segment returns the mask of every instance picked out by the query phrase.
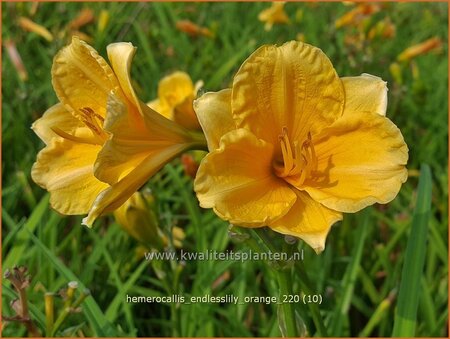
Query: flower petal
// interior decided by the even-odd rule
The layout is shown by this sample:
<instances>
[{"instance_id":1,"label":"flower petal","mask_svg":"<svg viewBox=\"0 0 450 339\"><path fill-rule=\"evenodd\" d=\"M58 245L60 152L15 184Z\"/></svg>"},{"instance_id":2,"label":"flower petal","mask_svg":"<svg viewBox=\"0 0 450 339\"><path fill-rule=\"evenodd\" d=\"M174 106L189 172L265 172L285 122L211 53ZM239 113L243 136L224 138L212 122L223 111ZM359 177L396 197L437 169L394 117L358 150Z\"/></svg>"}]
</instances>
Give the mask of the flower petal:
<instances>
[{"instance_id":1,"label":"flower petal","mask_svg":"<svg viewBox=\"0 0 450 339\"><path fill-rule=\"evenodd\" d=\"M259 20L266 23L265 26L265 30L267 31L271 29L274 23L289 23L290 21L284 9L285 2L273 2L272 6L260 12L258 16Z\"/></svg>"},{"instance_id":2,"label":"flower petal","mask_svg":"<svg viewBox=\"0 0 450 339\"><path fill-rule=\"evenodd\" d=\"M129 108L113 93L111 93L108 100L108 113L104 125L104 129L113 135L106 141L103 148L99 153L95 166L95 176L101 180L112 185L128 174L146 158L151 154L155 154L155 152L163 152L165 148L175 145L184 145L184 147L192 142L184 130L173 122L165 118L145 105L142 105L144 116L139 116L139 120L130 119ZM140 126L136 124L140 122Z\"/></svg>"},{"instance_id":3,"label":"flower petal","mask_svg":"<svg viewBox=\"0 0 450 339\"><path fill-rule=\"evenodd\" d=\"M386 115L387 101L387 83L380 78L369 74L362 74L361 76L353 77L345 77L341 78L344 86L345 98L344 114L354 114L375 113L384 116Z\"/></svg>"},{"instance_id":4,"label":"flower petal","mask_svg":"<svg viewBox=\"0 0 450 339\"><path fill-rule=\"evenodd\" d=\"M155 135L159 137L164 134L166 138L179 140L179 135L185 133L185 130L159 114L138 99L132 86L130 74L132 60L137 49L130 43L114 43L107 46L108 56L114 71L120 83L122 90L126 97L125 101L119 90L114 91L108 99L108 114L104 126L105 130L113 133L126 132L128 136L134 136L134 140L142 137L135 133L147 134L147 138L155 139ZM111 104L111 97L115 97L114 102L127 106L120 112L110 112ZM124 127L126 123L129 127ZM113 129L113 125L117 127Z\"/></svg>"},{"instance_id":5,"label":"flower petal","mask_svg":"<svg viewBox=\"0 0 450 339\"><path fill-rule=\"evenodd\" d=\"M408 159L408 149L398 128L388 119L375 113L345 115L331 126L323 130L313 142L318 160L318 170L305 183L305 189L313 199L334 210L345 212L356 212L369 205L376 203L386 203L394 199L403 183L407 178L407 171L405 167Z\"/></svg>"},{"instance_id":6,"label":"flower petal","mask_svg":"<svg viewBox=\"0 0 450 339\"><path fill-rule=\"evenodd\" d=\"M110 91L118 87L118 83L111 68L101 56L90 46L75 36L74 36L70 45L63 48L55 57L52 68L52 80L53 86L58 97L68 111L81 119L80 113L80 109L89 108L101 116L105 118L107 97Z\"/></svg>"},{"instance_id":7,"label":"flower petal","mask_svg":"<svg viewBox=\"0 0 450 339\"><path fill-rule=\"evenodd\" d=\"M160 100L168 104L172 108L183 102L186 98L194 95L194 86L192 81L188 74L184 72L176 71L161 79L158 85L158 96Z\"/></svg>"},{"instance_id":8,"label":"flower petal","mask_svg":"<svg viewBox=\"0 0 450 339\"><path fill-rule=\"evenodd\" d=\"M165 103L164 103L159 99L155 99L155 100L148 102L147 105L153 110L157 112L167 118L167 119L171 119L172 115L172 109Z\"/></svg>"},{"instance_id":9,"label":"flower petal","mask_svg":"<svg viewBox=\"0 0 450 339\"><path fill-rule=\"evenodd\" d=\"M235 129L236 127L231 114L231 89L225 89L218 92L210 92L203 95L198 99L194 101L194 109L207 140L209 152L219 148L219 142L221 137L228 132Z\"/></svg>"},{"instance_id":10,"label":"flower petal","mask_svg":"<svg viewBox=\"0 0 450 339\"><path fill-rule=\"evenodd\" d=\"M75 215L87 213L93 202L98 194L105 189L108 185L97 180L93 174L93 164L101 146L88 144L82 144L63 139L53 139L52 143L46 147L38 154L36 163L33 165L31 173L33 180L39 185L49 191L51 195L50 202L51 206L60 213L67 215Z\"/></svg>"},{"instance_id":11,"label":"flower petal","mask_svg":"<svg viewBox=\"0 0 450 339\"><path fill-rule=\"evenodd\" d=\"M290 140L304 140L309 132L313 134L332 123L343 114L344 98L343 86L330 61L320 49L297 41L291 41L279 47L266 45L254 52L243 64L234 78L232 92L232 110L237 126L249 129L259 138L268 141L274 145L278 144L278 137L281 133L283 127L288 127L289 136Z\"/></svg>"},{"instance_id":12,"label":"flower petal","mask_svg":"<svg viewBox=\"0 0 450 339\"><path fill-rule=\"evenodd\" d=\"M202 130L198 120L193 107L194 95L190 96L186 97L184 101L174 107L173 112L173 121L174 121L189 130Z\"/></svg>"},{"instance_id":13,"label":"flower petal","mask_svg":"<svg viewBox=\"0 0 450 339\"><path fill-rule=\"evenodd\" d=\"M198 82L195 87L190 77L186 72L177 71L168 75L161 79L158 85L158 102L151 102L154 104L149 106L169 119L174 121L188 129L192 130L197 129L201 129L193 109L193 103L198 87L202 85L202 82Z\"/></svg>"},{"instance_id":14,"label":"flower petal","mask_svg":"<svg viewBox=\"0 0 450 339\"><path fill-rule=\"evenodd\" d=\"M146 158L135 168L119 181L100 193L95 200L91 208L87 217L83 219L83 224L91 227L96 218L105 213L111 212L118 208L142 186L152 176L168 162L175 157L187 149L187 145L172 145L159 151L148 152Z\"/></svg>"},{"instance_id":15,"label":"flower petal","mask_svg":"<svg viewBox=\"0 0 450 339\"><path fill-rule=\"evenodd\" d=\"M130 74L131 70L131 64L137 49L130 43L120 42L109 44L107 47L108 58L120 85L120 87L129 103L131 104L130 113L133 119L139 119L135 116L139 111L142 115L141 106L142 104L138 98L131 83L131 78ZM115 91L116 95L123 99L120 91Z\"/></svg>"},{"instance_id":16,"label":"flower petal","mask_svg":"<svg viewBox=\"0 0 450 339\"><path fill-rule=\"evenodd\" d=\"M270 228L277 232L301 238L317 252L321 252L325 247L325 241L328 233L332 225L343 218L342 213L329 209L312 199L307 193L296 190L297 198L296 202L285 216L277 220L269 225Z\"/></svg>"},{"instance_id":17,"label":"flower petal","mask_svg":"<svg viewBox=\"0 0 450 339\"><path fill-rule=\"evenodd\" d=\"M51 140L58 136L52 128L56 127L64 132L71 134L78 128L80 128L85 125L81 121L74 117L71 113L67 111L61 103L58 103L47 110L43 115L43 116L34 122L31 127L33 130L46 145L50 144Z\"/></svg>"},{"instance_id":18,"label":"flower petal","mask_svg":"<svg viewBox=\"0 0 450 339\"><path fill-rule=\"evenodd\" d=\"M294 203L296 199L296 195L285 182L272 174L272 167L273 146L266 142L257 138L250 132L244 129L238 129L230 132L223 136L218 149L208 154L202 161L193 185L202 208L214 208L215 212L223 219L240 226L255 227L263 226L285 215Z\"/></svg>"}]
</instances>

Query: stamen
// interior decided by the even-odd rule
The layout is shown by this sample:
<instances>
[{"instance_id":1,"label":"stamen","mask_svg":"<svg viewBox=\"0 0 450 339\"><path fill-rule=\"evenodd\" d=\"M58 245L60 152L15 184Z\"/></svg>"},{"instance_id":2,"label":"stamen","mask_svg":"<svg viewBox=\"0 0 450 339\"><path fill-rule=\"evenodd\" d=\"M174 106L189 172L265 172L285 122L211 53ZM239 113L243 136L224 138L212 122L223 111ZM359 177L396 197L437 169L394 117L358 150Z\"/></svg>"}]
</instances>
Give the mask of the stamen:
<instances>
[{"instance_id":1,"label":"stamen","mask_svg":"<svg viewBox=\"0 0 450 339\"><path fill-rule=\"evenodd\" d=\"M298 185L302 185L306 178L308 174L307 172L309 171L305 170L303 172L302 170L300 177L296 183Z\"/></svg>"},{"instance_id":2,"label":"stamen","mask_svg":"<svg viewBox=\"0 0 450 339\"><path fill-rule=\"evenodd\" d=\"M70 134L64 131L57 127L51 127L52 131L61 137L75 142L78 143L82 143L95 145L99 144L98 142L92 138L80 137ZM103 140L102 142L100 144L103 144Z\"/></svg>"},{"instance_id":3,"label":"stamen","mask_svg":"<svg viewBox=\"0 0 450 339\"><path fill-rule=\"evenodd\" d=\"M92 108L88 107L78 109L81 113L83 123L90 129L94 132L94 134L104 140L108 137L103 129L104 118L100 115L95 112Z\"/></svg>"},{"instance_id":4,"label":"stamen","mask_svg":"<svg viewBox=\"0 0 450 339\"><path fill-rule=\"evenodd\" d=\"M280 143L280 144L282 152L284 164L284 169L283 174L284 176L288 175L289 171L291 171L294 165L294 161L292 151L289 140L287 134L287 128L283 126L282 133L279 137Z\"/></svg>"},{"instance_id":5,"label":"stamen","mask_svg":"<svg viewBox=\"0 0 450 339\"><path fill-rule=\"evenodd\" d=\"M301 153L301 149L297 141L294 142L295 160L295 165L289 173L289 175L296 175L300 174L302 170L305 165L305 162L303 158Z\"/></svg>"},{"instance_id":6,"label":"stamen","mask_svg":"<svg viewBox=\"0 0 450 339\"><path fill-rule=\"evenodd\" d=\"M317 165L317 159L312 141L311 133L308 133L306 140L304 140L302 144L295 140L292 146L290 141L287 128L283 126L282 132L279 136L281 151L283 159L283 165L277 164L275 165L275 169L278 176L286 179L290 182L295 182L295 186L301 186L310 175Z\"/></svg>"}]
</instances>

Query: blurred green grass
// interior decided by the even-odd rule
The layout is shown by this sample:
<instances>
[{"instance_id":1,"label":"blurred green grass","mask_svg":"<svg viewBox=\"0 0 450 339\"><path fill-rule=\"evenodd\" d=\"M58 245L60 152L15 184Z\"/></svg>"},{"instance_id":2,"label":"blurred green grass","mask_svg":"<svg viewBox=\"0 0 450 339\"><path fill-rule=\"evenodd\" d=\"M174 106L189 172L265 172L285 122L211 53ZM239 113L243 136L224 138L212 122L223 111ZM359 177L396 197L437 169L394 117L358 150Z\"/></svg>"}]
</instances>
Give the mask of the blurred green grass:
<instances>
[{"instance_id":1,"label":"blurred green grass","mask_svg":"<svg viewBox=\"0 0 450 339\"><path fill-rule=\"evenodd\" d=\"M61 33L83 8L92 8L97 19L102 9L109 12L110 20L104 31L99 32L96 20L80 29L93 38L93 46L106 58L106 46L111 42L130 41L139 48L131 70L141 99L148 100L155 98L158 80L173 70L187 71L195 81L203 79L205 91L218 90L227 86L238 67L255 48L264 43L282 43L296 38L298 33L303 33L307 42L319 47L327 54L341 77L364 73L377 75L388 81L389 93L388 117L401 129L410 150L409 170L412 174L396 199L386 206L376 206L356 215L347 215L342 223L333 228L328 238L326 251L319 256L302 244L306 257L297 273L307 271L311 293L322 293L325 302L317 308L330 336L388 336L392 334L396 302L417 193L418 175L421 163L429 163L433 176L432 204L424 271L421 281L416 336L447 336L448 234L448 122L447 3L387 3L364 24L367 29L388 16L397 28L393 39L380 38L364 43L361 49L345 44L346 35L358 33L355 28L334 28L334 21L352 8L339 3L288 3L285 8L292 22L288 25L276 25L268 33L256 17L269 3L40 3L32 20L46 27L57 38L51 43L33 33L23 31L16 22L20 16L30 17L32 3L6 3L2 2L2 42L10 39L15 42L29 76L27 82L20 79L4 49L2 63L3 81L2 92L2 248L3 270L14 264L27 265L33 278L28 296L38 319L43 319L44 291L58 291L74 278L93 292L81 313L71 316L65 328L82 323L81 332L87 336L279 336L275 305L255 304L238 305L198 304L187 305L137 304L126 303L126 295L162 296L175 294L190 295L277 295L276 278L264 262L163 262L150 264L136 254L137 243L128 237L112 219L104 219L92 230L81 227L79 217L62 217L49 209L46 194L31 181L30 168L42 144L30 129L31 123L57 101L51 85L50 69L53 57L60 48L68 43L69 36ZM245 244L234 244L228 237L228 226L211 212L200 209L192 189L192 180L184 174L177 160L148 182L155 195L163 229L168 230L175 225L183 227L187 235L183 248L188 251L209 249L218 251L245 248ZM398 84L389 72L389 66L404 49L436 35L444 42L442 52L424 54L414 60L420 76L414 78L409 64L403 68L403 84ZM176 22L186 18L215 32L215 38L200 37L192 38L176 29ZM313 310L302 304L296 309L312 335L322 335L314 321ZM11 291L5 281L2 298L3 312L10 316ZM26 332L19 326L11 323L3 332L3 336L22 336ZM308 290L298 278L292 289L297 293Z\"/></svg>"}]
</instances>

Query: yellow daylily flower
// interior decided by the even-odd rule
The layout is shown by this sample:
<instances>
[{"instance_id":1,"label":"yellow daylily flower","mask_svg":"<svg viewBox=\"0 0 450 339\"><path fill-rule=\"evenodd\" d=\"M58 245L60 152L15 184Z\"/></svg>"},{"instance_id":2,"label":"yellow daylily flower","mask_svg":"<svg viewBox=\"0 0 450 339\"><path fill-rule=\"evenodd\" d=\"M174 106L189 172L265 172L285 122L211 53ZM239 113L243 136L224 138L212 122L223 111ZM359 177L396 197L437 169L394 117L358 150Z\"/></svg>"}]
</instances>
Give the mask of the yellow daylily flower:
<instances>
[{"instance_id":1,"label":"yellow daylily flower","mask_svg":"<svg viewBox=\"0 0 450 339\"><path fill-rule=\"evenodd\" d=\"M191 130L200 130L200 126L193 108L193 100L196 98L198 90L203 86L203 82L199 81L194 85L190 77L186 72L177 71L168 75L161 79L158 85L158 98L148 103L151 108L169 119L174 121Z\"/></svg>"},{"instance_id":2,"label":"yellow daylily flower","mask_svg":"<svg viewBox=\"0 0 450 339\"><path fill-rule=\"evenodd\" d=\"M264 27L267 32L272 29L273 24L280 23L278 24L288 23L290 22L289 18L286 13L284 9L285 2L273 2L271 7L264 10L259 13L258 18L261 21L266 23Z\"/></svg>"},{"instance_id":3,"label":"yellow daylily flower","mask_svg":"<svg viewBox=\"0 0 450 339\"><path fill-rule=\"evenodd\" d=\"M361 76L339 78L330 61L320 49L301 42L293 41L280 46L265 45L254 52L242 65L233 80L232 88L213 93L207 93L195 101L194 108L205 133L210 151L200 165L194 185L201 207L212 208L222 218L237 226L254 227L268 226L275 231L301 238L318 252L324 249L326 237L333 223L342 219L342 213L356 212L373 203L386 203L394 199L407 176L408 149L398 128L386 117L387 91L386 83L377 77L365 74Z\"/></svg>"},{"instance_id":4,"label":"yellow daylily flower","mask_svg":"<svg viewBox=\"0 0 450 339\"><path fill-rule=\"evenodd\" d=\"M148 248L152 248L160 250L168 244L168 240L158 226L158 220L154 206L154 196L149 192L143 191L145 192L135 192L124 204L113 212L117 222L128 233L134 238L143 244ZM181 247L181 243L184 238L184 234L183 230L175 226L172 231L174 244L177 247Z\"/></svg>"},{"instance_id":5,"label":"yellow daylily flower","mask_svg":"<svg viewBox=\"0 0 450 339\"><path fill-rule=\"evenodd\" d=\"M185 129L162 116L137 99L131 84L129 72L135 49L130 43L116 43L108 46L108 54L112 67L90 46L75 36L71 44L63 49L56 55L52 68L52 83L60 103L49 109L32 127L38 136L45 142L46 146L37 156L37 160L32 169L32 179L51 193L50 204L60 213L68 215L89 213L84 223L90 226L99 215L112 211L123 203L169 160L199 142Z\"/></svg>"}]
</instances>

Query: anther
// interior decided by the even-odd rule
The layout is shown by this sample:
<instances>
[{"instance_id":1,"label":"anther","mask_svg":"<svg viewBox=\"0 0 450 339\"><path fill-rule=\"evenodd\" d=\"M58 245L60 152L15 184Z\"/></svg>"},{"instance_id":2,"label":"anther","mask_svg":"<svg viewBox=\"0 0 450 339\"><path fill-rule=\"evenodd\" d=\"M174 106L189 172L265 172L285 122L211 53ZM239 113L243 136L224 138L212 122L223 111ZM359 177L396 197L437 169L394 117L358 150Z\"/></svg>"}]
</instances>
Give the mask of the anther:
<instances>
[{"instance_id":1,"label":"anther","mask_svg":"<svg viewBox=\"0 0 450 339\"><path fill-rule=\"evenodd\" d=\"M106 140L106 134L104 131L102 126L104 122L104 118L100 115L95 112L92 108L88 107L84 107L79 109L81 113L83 123L96 135L100 138L98 139L104 141L105 138Z\"/></svg>"}]
</instances>

